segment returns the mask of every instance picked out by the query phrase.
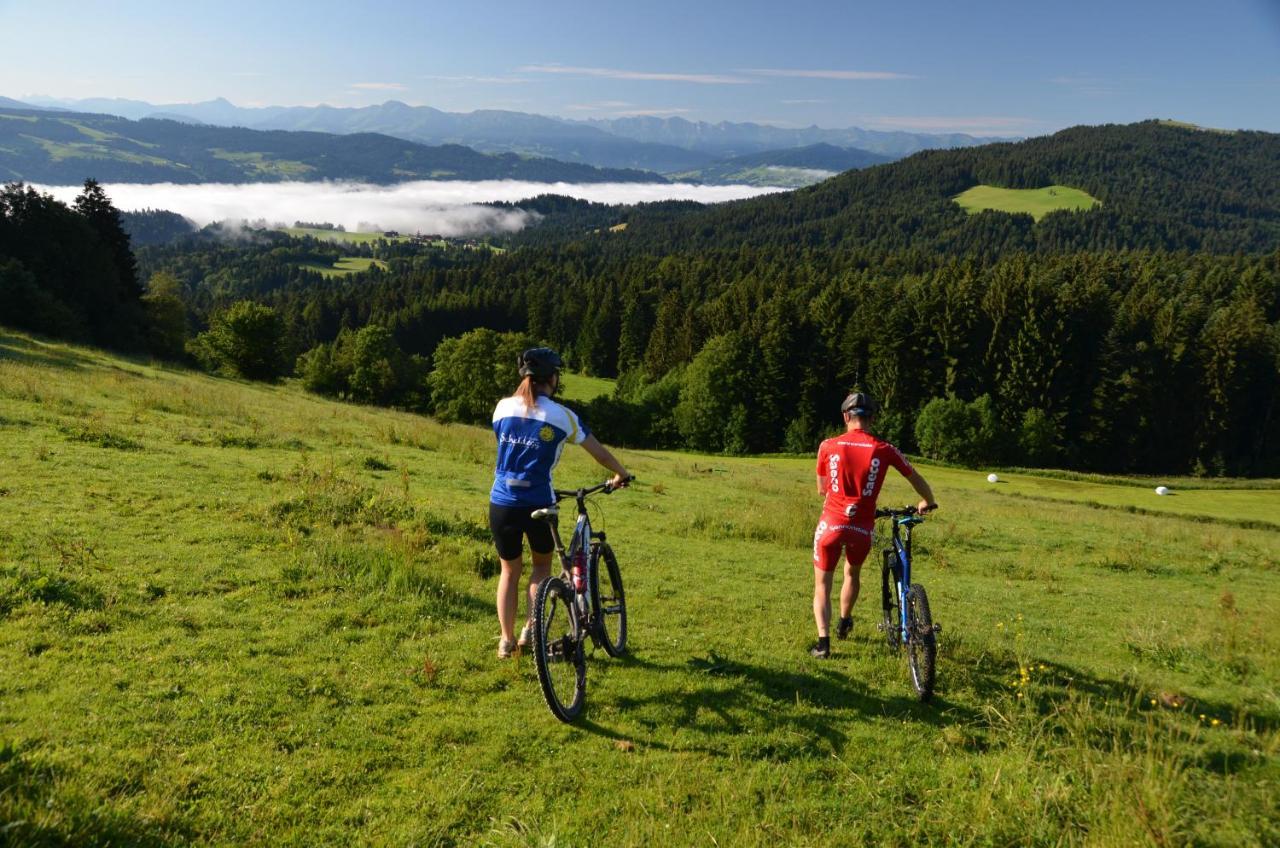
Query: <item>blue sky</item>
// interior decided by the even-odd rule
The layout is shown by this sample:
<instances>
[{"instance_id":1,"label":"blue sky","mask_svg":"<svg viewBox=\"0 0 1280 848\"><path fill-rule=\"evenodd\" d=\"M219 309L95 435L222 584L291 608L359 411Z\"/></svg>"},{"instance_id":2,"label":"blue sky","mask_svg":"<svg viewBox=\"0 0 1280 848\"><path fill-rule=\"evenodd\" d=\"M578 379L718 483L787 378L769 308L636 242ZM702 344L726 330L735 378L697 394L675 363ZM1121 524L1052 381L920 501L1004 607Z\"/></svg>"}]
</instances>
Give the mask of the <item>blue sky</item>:
<instances>
[{"instance_id":1,"label":"blue sky","mask_svg":"<svg viewBox=\"0 0 1280 848\"><path fill-rule=\"evenodd\" d=\"M499 108L578 118L655 114L703 120L1029 136L1068 126L1169 117L1217 127L1280 131L1280 0L1139 0L886 2L715 2L651 0L576 2L219 2L0 2L0 25L5 47L0 64L0 96L125 97L158 103L199 101L221 96L241 105L366 105L392 99L454 111Z\"/></svg>"}]
</instances>

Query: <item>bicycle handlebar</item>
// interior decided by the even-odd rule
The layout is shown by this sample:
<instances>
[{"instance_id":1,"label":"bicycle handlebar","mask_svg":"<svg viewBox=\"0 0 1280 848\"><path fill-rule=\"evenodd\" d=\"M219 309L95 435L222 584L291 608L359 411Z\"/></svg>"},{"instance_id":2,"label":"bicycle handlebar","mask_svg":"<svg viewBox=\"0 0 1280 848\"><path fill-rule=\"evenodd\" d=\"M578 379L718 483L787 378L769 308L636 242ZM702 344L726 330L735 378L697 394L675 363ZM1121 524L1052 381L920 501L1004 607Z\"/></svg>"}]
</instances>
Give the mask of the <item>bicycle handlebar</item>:
<instances>
[{"instance_id":1,"label":"bicycle handlebar","mask_svg":"<svg viewBox=\"0 0 1280 848\"><path fill-rule=\"evenodd\" d=\"M886 518L908 517L917 515L919 511L915 505L911 505L901 508L878 508L875 514L876 518ZM938 509L938 504L929 504L929 512Z\"/></svg>"},{"instance_id":2,"label":"bicycle handlebar","mask_svg":"<svg viewBox=\"0 0 1280 848\"><path fill-rule=\"evenodd\" d=\"M611 494L615 489L620 487L614 487L609 480L592 487L573 490L553 490L557 501L572 497L583 497L602 491L606 494ZM625 486L636 479L634 475L628 475L624 480L622 485Z\"/></svg>"}]
</instances>

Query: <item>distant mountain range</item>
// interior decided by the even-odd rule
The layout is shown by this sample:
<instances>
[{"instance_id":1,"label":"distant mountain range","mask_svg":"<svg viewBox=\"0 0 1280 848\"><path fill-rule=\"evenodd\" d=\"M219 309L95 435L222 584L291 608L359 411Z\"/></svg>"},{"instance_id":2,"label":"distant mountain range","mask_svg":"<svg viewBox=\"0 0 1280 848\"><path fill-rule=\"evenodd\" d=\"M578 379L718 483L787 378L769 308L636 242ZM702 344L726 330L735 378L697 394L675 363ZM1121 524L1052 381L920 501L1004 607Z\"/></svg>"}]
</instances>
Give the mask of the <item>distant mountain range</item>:
<instances>
[{"instance_id":1,"label":"distant mountain range","mask_svg":"<svg viewBox=\"0 0 1280 848\"><path fill-rule=\"evenodd\" d=\"M384 184L414 180L470 180L507 179L540 182L661 182L663 178L653 173L630 169L609 169L509 153L486 155L457 144L430 146L376 133L339 135L316 132L265 131L152 119L134 121L110 115L0 107L0 182L18 180L51 184L77 184L90 177L103 182L177 183L306 180L351 180Z\"/></svg>"},{"instance_id":2,"label":"distant mountain range","mask_svg":"<svg viewBox=\"0 0 1280 848\"><path fill-rule=\"evenodd\" d=\"M162 116L214 125L277 130L300 130L344 134L375 132L426 144L462 144L483 152L513 152L605 167L635 168L665 173L689 172L723 158L823 143L841 147L852 147L897 159L923 149L976 146L995 140L960 134L932 134L810 127L791 129L753 123L693 122L680 118L642 117L579 121L512 111L490 110L456 113L394 101L362 108L310 107L239 107L222 98L206 102L158 105L136 100L112 99L61 100L37 96L26 101L33 105L109 114L134 119Z\"/></svg>"},{"instance_id":3,"label":"distant mountain range","mask_svg":"<svg viewBox=\"0 0 1280 848\"><path fill-rule=\"evenodd\" d=\"M777 185L795 187L811 185L842 172L895 161L894 157L822 143L803 147L768 151L727 158L694 170L669 175L671 179L723 184Z\"/></svg>"}]
</instances>

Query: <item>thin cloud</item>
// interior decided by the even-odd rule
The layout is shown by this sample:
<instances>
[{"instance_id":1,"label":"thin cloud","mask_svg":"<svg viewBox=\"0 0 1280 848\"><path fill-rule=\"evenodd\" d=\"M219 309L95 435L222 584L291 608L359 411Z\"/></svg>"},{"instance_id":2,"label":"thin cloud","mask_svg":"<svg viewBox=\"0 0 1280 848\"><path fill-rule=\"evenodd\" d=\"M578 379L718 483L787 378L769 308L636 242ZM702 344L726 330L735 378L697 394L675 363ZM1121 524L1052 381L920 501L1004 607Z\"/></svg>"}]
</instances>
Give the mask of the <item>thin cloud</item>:
<instances>
[{"instance_id":1,"label":"thin cloud","mask_svg":"<svg viewBox=\"0 0 1280 848\"><path fill-rule=\"evenodd\" d=\"M446 82L495 84L524 84L532 82L529 78L506 76L446 75L423 75L423 79Z\"/></svg>"},{"instance_id":2,"label":"thin cloud","mask_svg":"<svg viewBox=\"0 0 1280 848\"><path fill-rule=\"evenodd\" d=\"M352 83L348 87L352 89L375 91L402 91L407 90L406 86L400 83L388 82L362 82L358 83Z\"/></svg>"},{"instance_id":3,"label":"thin cloud","mask_svg":"<svg viewBox=\"0 0 1280 848\"><path fill-rule=\"evenodd\" d=\"M822 99L789 99L780 101L783 104L791 105L804 104L819 104L829 102L829 101Z\"/></svg>"},{"instance_id":4,"label":"thin cloud","mask_svg":"<svg viewBox=\"0 0 1280 848\"><path fill-rule=\"evenodd\" d=\"M1038 128L1041 124L1039 120L1022 117L989 116L879 116L866 119L868 124L878 129L920 132L956 132L982 136L1020 134Z\"/></svg>"},{"instance_id":5,"label":"thin cloud","mask_svg":"<svg viewBox=\"0 0 1280 848\"><path fill-rule=\"evenodd\" d=\"M537 219L529 213L485 205L498 201L512 202L545 194L564 195L607 204L627 204L677 199L711 203L741 199L782 189L742 185L726 186L642 183L543 183L504 181L418 181L386 186L346 182L297 182L242 184L111 184L103 187L115 206L123 210L166 209L182 215L202 226L219 221L259 221L287 225L299 220L330 222L351 230L376 228L459 236L518 231ZM83 189L79 186L34 186L70 203Z\"/></svg>"},{"instance_id":6,"label":"thin cloud","mask_svg":"<svg viewBox=\"0 0 1280 848\"><path fill-rule=\"evenodd\" d=\"M719 74L701 74L634 71L630 70L592 67L569 66L553 64L523 66L516 69L519 73L536 73L599 77L626 80L686 82L700 84L751 84L751 80L742 77Z\"/></svg>"},{"instance_id":7,"label":"thin cloud","mask_svg":"<svg viewBox=\"0 0 1280 848\"><path fill-rule=\"evenodd\" d=\"M886 71L832 70L815 69L740 69L740 73L769 77L820 79L843 80L894 80L917 79L915 75Z\"/></svg>"}]
</instances>

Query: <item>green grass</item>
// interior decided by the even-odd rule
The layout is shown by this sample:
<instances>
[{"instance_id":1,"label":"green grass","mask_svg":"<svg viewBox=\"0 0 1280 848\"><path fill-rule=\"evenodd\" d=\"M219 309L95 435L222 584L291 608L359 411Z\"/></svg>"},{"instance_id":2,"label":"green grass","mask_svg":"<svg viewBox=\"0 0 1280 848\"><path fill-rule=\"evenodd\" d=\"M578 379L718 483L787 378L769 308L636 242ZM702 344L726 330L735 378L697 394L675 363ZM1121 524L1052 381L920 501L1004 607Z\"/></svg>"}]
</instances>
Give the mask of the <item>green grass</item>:
<instances>
[{"instance_id":1,"label":"green grass","mask_svg":"<svg viewBox=\"0 0 1280 848\"><path fill-rule=\"evenodd\" d=\"M1221 128L1207 127L1193 123L1169 119L1163 119L1158 122L1168 126L1198 131L1209 132L1228 135L1237 133L1236 131Z\"/></svg>"},{"instance_id":2,"label":"green grass","mask_svg":"<svg viewBox=\"0 0 1280 848\"><path fill-rule=\"evenodd\" d=\"M1051 212L1062 210L1077 211L1090 209L1100 202L1086 192L1066 186L1057 185L1036 189L1009 189L979 184L952 199L971 214L987 210L1030 214L1037 221Z\"/></svg>"},{"instance_id":3,"label":"green grass","mask_svg":"<svg viewBox=\"0 0 1280 848\"><path fill-rule=\"evenodd\" d=\"M531 660L495 661L494 562L484 521L493 457L492 432L318 399L295 388L226 381L0 331L0 828L6 845L328 844L511 845L920 845L1266 845L1280 842L1280 633L1280 533L1192 519L1183 496L1141 502L1158 515L1093 508L1086 503L1145 496L1137 487L1009 473L1009 483L992 487L980 473L924 466L944 507L917 531L918 577L927 586L941 631L938 700L927 707L910 699L905 665L882 649L873 627L875 571L868 568L853 635L826 664L810 660L811 534L818 507L810 458L737 458L621 450L639 484L598 502L599 517L622 561L631 617L629 658L590 658L587 713L576 727L557 723L543 705ZM567 449L556 480L565 484L602 478L583 451ZM908 490L893 476L881 502L905 502ZM1271 490L1238 493L1265 515Z\"/></svg>"},{"instance_id":4,"label":"green grass","mask_svg":"<svg viewBox=\"0 0 1280 848\"><path fill-rule=\"evenodd\" d=\"M616 380L577 374L565 374L562 378L562 382L559 395L565 399L572 401L589 401L604 395L613 395Z\"/></svg>"},{"instance_id":5,"label":"green grass","mask_svg":"<svg viewBox=\"0 0 1280 848\"><path fill-rule=\"evenodd\" d=\"M384 261L363 257L341 257L331 266L316 262L300 263L298 267L318 272L327 277L338 277L368 271L373 266L386 271L387 265Z\"/></svg>"},{"instance_id":6,"label":"green grass","mask_svg":"<svg viewBox=\"0 0 1280 848\"><path fill-rule=\"evenodd\" d=\"M100 144L83 142L73 142L63 143L24 135L28 140L36 142L54 162L70 159L103 159L140 164L183 168L187 166L157 157L109 148Z\"/></svg>"},{"instance_id":7,"label":"green grass","mask_svg":"<svg viewBox=\"0 0 1280 848\"><path fill-rule=\"evenodd\" d=\"M380 232L349 232L323 229L290 227L281 230L289 235L295 237L309 236L316 239L355 244L369 244L380 240L397 241L408 241L408 236L399 236L387 238Z\"/></svg>"},{"instance_id":8,"label":"green grass","mask_svg":"<svg viewBox=\"0 0 1280 848\"><path fill-rule=\"evenodd\" d=\"M235 152L213 147L210 151L215 158L234 163L245 167L245 175L249 177L262 177L286 179L303 179L316 170L314 166L298 161L269 158L267 154L259 152Z\"/></svg>"}]
</instances>

